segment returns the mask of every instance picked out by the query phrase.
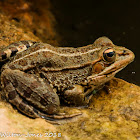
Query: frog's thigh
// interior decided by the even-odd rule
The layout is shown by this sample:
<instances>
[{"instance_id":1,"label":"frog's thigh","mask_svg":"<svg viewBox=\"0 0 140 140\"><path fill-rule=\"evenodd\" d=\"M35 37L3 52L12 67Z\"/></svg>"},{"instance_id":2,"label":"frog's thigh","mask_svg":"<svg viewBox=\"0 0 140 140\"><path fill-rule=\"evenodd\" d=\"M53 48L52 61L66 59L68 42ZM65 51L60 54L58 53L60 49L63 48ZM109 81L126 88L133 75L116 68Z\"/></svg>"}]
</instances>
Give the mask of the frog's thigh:
<instances>
[{"instance_id":1,"label":"frog's thigh","mask_svg":"<svg viewBox=\"0 0 140 140\"><path fill-rule=\"evenodd\" d=\"M36 109L44 112L48 114L54 114L59 111L58 110L60 104L58 96L53 90L48 83L43 81L41 78L37 78L32 75L25 73L21 71L17 70L15 70L7 69L3 71L1 77L2 85L7 98L11 104L15 105L20 111L29 116L33 117L37 117Z\"/></svg>"},{"instance_id":2,"label":"frog's thigh","mask_svg":"<svg viewBox=\"0 0 140 140\"><path fill-rule=\"evenodd\" d=\"M87 105L89 101L86 97L86 95L85 88L83 86L79 85L75 85L69 89L64 91L64 100L66 103L71 104L78 106Z\"/></svg>"}]
</instances>

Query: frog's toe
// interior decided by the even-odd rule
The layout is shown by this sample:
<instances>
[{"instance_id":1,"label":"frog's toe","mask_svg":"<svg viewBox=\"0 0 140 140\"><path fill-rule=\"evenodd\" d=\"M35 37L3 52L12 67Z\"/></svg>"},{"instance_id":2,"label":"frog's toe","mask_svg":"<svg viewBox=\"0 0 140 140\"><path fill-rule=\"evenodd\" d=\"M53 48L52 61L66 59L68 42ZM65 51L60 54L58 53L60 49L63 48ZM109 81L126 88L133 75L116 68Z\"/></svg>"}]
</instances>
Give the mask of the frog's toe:
<instances>
[{"instance_id":1,"label":"frog's toe","mask_svg":"<svg viewBox=\"0 0 140 140\"><path fill-rule=\"evenodd\" d=\"M62 115L58 114L52 116L56 119L65 119L72 118L77 116L82 115L81 111L80 113L70 114L67 115L67 114Z\"/></svg>"},{"instance_id":2,"label":"frog's toe","mask_svg":"<svg viewBox=\"0 0 140 140\"><path fill-rule=\"evenodd\" d=\"M81 111L80 113L71 114L59 113L58 113L54 115L42 114L44 113L38 112L38 115L42 118L47 120L45 121L49 121L51 123L56 124L60 122L58 121L68 120L78 116L82 115Z\"/></svg>"}]
</instances>

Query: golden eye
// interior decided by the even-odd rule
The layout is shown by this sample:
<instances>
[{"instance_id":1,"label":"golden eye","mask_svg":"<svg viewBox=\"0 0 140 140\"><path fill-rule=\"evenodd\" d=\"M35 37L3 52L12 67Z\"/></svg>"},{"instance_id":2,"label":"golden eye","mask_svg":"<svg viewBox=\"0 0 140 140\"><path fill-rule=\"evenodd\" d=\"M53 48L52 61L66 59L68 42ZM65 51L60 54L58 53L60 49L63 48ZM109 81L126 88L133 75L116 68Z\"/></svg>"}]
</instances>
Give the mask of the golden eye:
<instances>
[{"instance_id":1,"label":"golden eye","mask_svg":"<svg viewBox=\"0 0 140 140\"><path fill-rule=\"evenodd\" d=\"M114 62L116 57L116 55L115 51L111 48L107 49L103 52L103 59L108 62Z\"/></svg>"}]
</instances>

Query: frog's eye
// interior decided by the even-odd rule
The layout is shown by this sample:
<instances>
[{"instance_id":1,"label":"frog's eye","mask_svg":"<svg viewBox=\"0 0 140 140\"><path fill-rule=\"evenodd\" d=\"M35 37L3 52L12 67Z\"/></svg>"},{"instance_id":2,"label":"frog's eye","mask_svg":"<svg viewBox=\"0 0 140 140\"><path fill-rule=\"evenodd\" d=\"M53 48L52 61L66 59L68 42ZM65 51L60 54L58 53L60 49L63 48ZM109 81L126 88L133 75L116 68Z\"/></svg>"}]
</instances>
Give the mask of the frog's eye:
<instances>
[{"instance_id":1,"label":"frog's eye","mask_svg":"<svg viewBox=\"0 0 140 140\"><path fill-rule=\"evenodd\" d=\"M108 62L114 62L115 60L116 55L115 51L111 48L107 49L103 52L103 59Z\"/></svg>"}]
</instances>

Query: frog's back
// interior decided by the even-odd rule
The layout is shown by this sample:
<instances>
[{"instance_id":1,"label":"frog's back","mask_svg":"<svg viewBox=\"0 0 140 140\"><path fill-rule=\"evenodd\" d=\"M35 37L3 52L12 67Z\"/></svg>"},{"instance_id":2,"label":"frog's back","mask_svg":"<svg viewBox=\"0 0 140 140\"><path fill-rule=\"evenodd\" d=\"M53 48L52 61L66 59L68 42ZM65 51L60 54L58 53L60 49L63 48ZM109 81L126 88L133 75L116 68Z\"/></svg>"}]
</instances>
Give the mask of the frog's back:
<instances>
[{"instance_id":1,"label":"frog's back","mask_svg":"<svg viewBox=\"0 0 140 140\"><path fill-rule=\"evenodd\" d=\"M6 56L10 57L14 55L16 55L12 58L12 62L10 62L9 67L13 69L18 69L23 70L23 71L36 66L41 66L47 68L47 70L57 70L71 68L84 67L82 66L89 65L92 61L96 60L98 55L97 51L101 50L93 45L89 45L84 47L75 48L69 47L54 47L48 44L43 43L39 43L26 41L21 41L23 42L16 43L16 46L15 43L11 45L10 46L6 51L1 52L0 58L3 59L7 59L3 56L8 52L7 50L12 49L11 50L12 54L6 54Z\"/></svg>"}]
</instances>

